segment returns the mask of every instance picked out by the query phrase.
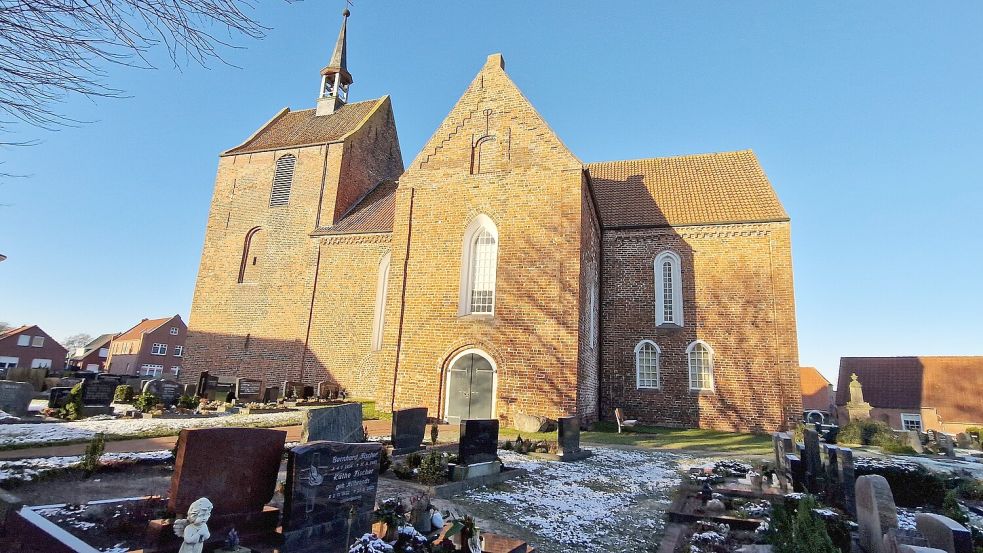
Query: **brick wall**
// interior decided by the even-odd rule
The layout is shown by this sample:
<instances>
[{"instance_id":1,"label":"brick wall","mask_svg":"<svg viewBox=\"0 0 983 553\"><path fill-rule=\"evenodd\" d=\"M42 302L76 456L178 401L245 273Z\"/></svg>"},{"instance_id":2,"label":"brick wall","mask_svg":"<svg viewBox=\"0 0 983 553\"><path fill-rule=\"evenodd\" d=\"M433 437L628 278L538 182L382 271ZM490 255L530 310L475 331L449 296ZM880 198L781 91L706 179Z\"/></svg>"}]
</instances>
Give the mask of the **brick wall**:
<instances>
[{"instance_id":1,"label":"brick wall","mask_svg":"<svg viewBox=\"0 0 983 553\"><path fill-rule=\"evenodd\" d=\"M580 250L581 260L580 295L580 330L578 372L578 411L584 424L597 420L599 416L599 370L601 346L601 326L600 311L603 292L600 277L601 252L600 245L600 230L595 208L585 176L582 188L581 209L582 209ZM591 303L591 289L596 289L594 304ZM594 324L594 340L591 339L592 317Z\"/></svg>"},{"instance_id":2,"label":"brick wall","mask_svg":"<svg viewBox=\"0 0 983 553\"><path fill-rule=\"evenodd\" d=\"M67 350L49 335L37 326L31 326L23 331L0 339L0 356L18 358L17 366L30 368L35 359L41 359L50 360L50 367L54 370L61 370L65 365ZM18 338L21 334L33 337L40 336L44 337L43 347L33 347L32 345L18 346Z\"/></svg>"},{"instance_id":3,"label":"brick wall","mask_svg":"<svg viewBox=\"0 0 983 553\"><path fill-rule=\"evenodd\" d=\"M789 417L797 417L801 410L789 230L788 222L661 229L603 231L603 299L602 416L610 418L615 407L624 407L628 416L647 422L673 426L696 426L722 429L771 431L782 426ZM682 259L684 328L669 330L655 327L654 256L666 249L674 250ZM714 348L714 392L689 391L686 346L700 338ZM660 368L662 388L658 390L636 389L634 347L643 339L653 340L662 350Z\"/></svg>"}]
</instances>

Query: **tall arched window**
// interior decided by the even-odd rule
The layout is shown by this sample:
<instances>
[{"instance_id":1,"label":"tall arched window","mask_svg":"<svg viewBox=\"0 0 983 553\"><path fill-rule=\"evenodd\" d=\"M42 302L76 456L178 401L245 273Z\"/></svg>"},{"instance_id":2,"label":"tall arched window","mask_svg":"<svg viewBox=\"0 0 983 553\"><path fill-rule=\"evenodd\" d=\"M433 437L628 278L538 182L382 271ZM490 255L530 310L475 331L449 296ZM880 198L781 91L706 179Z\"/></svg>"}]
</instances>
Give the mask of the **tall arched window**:
<instances>
[{"instance_id":1,"label":"tall arched window","mask_svg":"<svg viewBox=\"0 0 983 553\"><path fill-rule=\"evenodd\" d=\"M636 376L636 386L640 389L644 388L655 389L660 388L660 363L661 349L653 342L649 340L643 340L636 345L635 350Z\"/></svg>"},{"instance_id":2,"label":"tall arched window","mask_svg":"<svg viewBox=\"0 0 983 553\"><path fill-rule=\"evenodd\" d=\"M265 251L265 234L260 227L255 227L249 231L245 237L238 279L238 283L249 282L254 282L258 277L259 272L263 266L262 258Z\"/></svg>"},{"instance_id":3,"label":"tall arched window","mask_svg":"<svg viewBox=\"0 0 983 553\"><path fill-rule=\"evenodd\" d=\"M270 199L270 207L287 205L289 200L296 159L294 155L287 154L277 158Z\"/></svg>"},{"instance_id":4,"label":"tall arched window","mask_svg":"<svg viewBox=\"0 0 983 553\"><path fill-rule=\"evenodd\" d=\"M493 314L495 302L498 237L497 229L491 219L484 215L478 215L466 229L462 251L461 293L459 313L463 315L468 314Z\"/></svg>"},{"instance_id":5,"label":"tall arched window","mask_svg":"<svg viewBox=\"0 0 983 553\"><path fill-rule=\"evenodd\" d=\"M679 256L671 251L664 251L655 257L654 268L655 291L656 301L656 322L658 326L665 325L683 326L683 304L682 293L681 264Z\"/></svg>"},{"instance_id":6,"label":"tall arched window","mask_svg":"<svg viewBox=\"0 0 983 553\"><path fill-rule=\"evenodd\" d=\"M689 345L686 351L688 360L690 385L689 386L691 390L714 390L713 365L713 351L711 347L701 340L697 340Z\"/></svg>"},{"instance_id":7,"label":"tall arched window","mask_svg":"<svg viewBox=\"0 0 983 553\"><path fill-rule=\"evenodd\" d=\"M384 329L384 324L390 265L391 256L388 252L380 261L378 273L377 292L372 339L372 350L378 350L382 348Z\"/></svg>"}]
</instances>

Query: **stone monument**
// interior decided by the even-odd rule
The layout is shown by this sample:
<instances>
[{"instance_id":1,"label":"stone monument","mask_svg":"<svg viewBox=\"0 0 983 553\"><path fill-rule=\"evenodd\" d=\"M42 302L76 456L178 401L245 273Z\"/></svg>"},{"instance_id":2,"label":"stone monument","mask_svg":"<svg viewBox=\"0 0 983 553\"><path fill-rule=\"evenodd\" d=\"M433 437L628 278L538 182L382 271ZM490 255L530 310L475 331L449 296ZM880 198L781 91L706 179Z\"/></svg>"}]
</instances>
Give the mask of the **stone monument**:
<instances>
[{"instance_id":1,"label":"stone monument","mask_svg":"<svg viewBox=\"0 0 983 553\"><path fill-rule=\"evenodd\" d=\"M869 553L887 553L884 546L884 536L889 530L898 528L897 509L888 482L882 475L865 475L856 479L856 505L860 544Z\"/></svg>"},{"instance_id":2,"label":"stone monument","mask_svg":"<svg viewBox=\"0 0 983 553\"><path fill-rule=\"evenodd\" d=\"M849 400L845 406L846 408L849 421L860 420L869 419L872 406L868 403L864 401L862 386L856 374L852 374L849 386Z\"/></svg>"},{"instance_id":3,"label":"stone monument","mask_svg":"<svg viewBox=\"0 0 983 553\"><path fill-rule=\"evenodd\" d=\"M425 437L428 411L426 407L416 407L393 411L391 434L394 455L401 455L411 453L422 449L422 443Z\"/></svg>"},{"instance_id":4,"label":"stone monument","mask_svg":"<svg viewBox=\"0 0 983 553\"><path fill-rule=\"evenodd\" d=\"M348 443L361 442L363 430L362 421L362 406L358 403L349 403L335 406L306 410L304 414L301 436L301 443L316 441L328 441Z\"/></svg>"}]
</instances>

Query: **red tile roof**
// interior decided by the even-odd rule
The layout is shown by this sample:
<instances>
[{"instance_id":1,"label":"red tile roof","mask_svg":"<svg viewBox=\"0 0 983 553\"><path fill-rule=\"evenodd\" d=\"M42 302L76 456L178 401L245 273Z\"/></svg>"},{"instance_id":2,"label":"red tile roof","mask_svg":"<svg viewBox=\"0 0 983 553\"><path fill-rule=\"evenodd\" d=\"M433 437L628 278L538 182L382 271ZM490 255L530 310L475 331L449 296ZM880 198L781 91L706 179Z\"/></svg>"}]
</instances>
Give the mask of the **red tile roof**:
<instances>
[{"instance_id":1,"label":"red tile roof","mask_svg":"<svg viewBox=\"0 0 983 553\"><path fill-rule=\"evenodd\" d=\"M983 356L915 356L909 357L843 357L840 361L836 399L836 405L845 405L849 399L849 385L852 374L857 374L862 387L864 399L874 407L898 409L936 408L945 422L983 423Z\"/></svg>"},{"instance_id":2,"label":"red tile roof","mask_svg":"<svg viewBox=\"0 0 983 553\"><path fill-rule=\"evenodd\" d=\"M803 407L804 411L814 410L829 411L833 401L831 389L832 385L815 367L800 367L800 378Z\"/></svg>"},{"instance_id":3,"label":"red tile roof","mask_svg":"<svg viewBox=\"0 0 983 553\"><path fill-rule=\"evenodd\" d=\"M395 208L395 195L398 185L395 181L384 181L378 185L353 206L336 225L316 229L311 235L316 236L365 233L392 232Z\"/></svg>"},{"instance_id":4,"label":"red tile roof","mask_svg":"<svg viewBox=\"0 0 983 553\"><path fill-rule=\"evenodd\" d=\"M115 338L115 340L136 340L141 338L144 333L150 332L158 328L175 317L172 317L156 319L145 319L130 329Z\"/></svg>"},{"instance_id":5,"label":"red tile roof","mask_svg":"<svg viewBox=\"0 0 983 553\"><path fill-rule=\"evenodd\" d=\"M315 109L296 111L284 110L259 130L242 144L224 152L223 155L241 154L295 147L323 144L339 140L351 131L355 130L370 112L387 99L383 98L344 105L332 114L318 117Z\"/></svg>"},{"instance_id":6,"label":"red tile roof","mask_svg":"<svg viewBox=\"0 0 983 553\"><path fill-rule=\"evenodd\" d=\"M747 222L787 221L788 217L756 158L750 150L705 154L676 157L593 163L587 165L600 213L602 228L656 227Z\"/></svg>"},{"instance_id":7,"label":"red tile roof","mask_svg":"<svg viewBox=\"0 0 983 553\"><path fill-rule=\"evenodd\" d=\"M20 333L36 325L24 325L15 328L11 328L0 333L0 340Z\"/></svg>"}]
</instances>

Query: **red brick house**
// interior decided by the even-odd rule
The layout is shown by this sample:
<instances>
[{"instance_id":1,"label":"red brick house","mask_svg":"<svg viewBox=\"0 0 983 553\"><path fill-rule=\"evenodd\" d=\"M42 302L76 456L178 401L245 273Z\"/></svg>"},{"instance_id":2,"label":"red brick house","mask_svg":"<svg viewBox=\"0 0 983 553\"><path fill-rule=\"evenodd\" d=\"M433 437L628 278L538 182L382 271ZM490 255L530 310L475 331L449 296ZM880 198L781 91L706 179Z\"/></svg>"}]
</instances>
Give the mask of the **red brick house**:
<instances>
[{"instance_id":1,"label":"red brick house","mask_svg":"<svg viewBox=\"0 0 983 553\"><path fill-rule=\"evenodd\" d=\"M814 367L800 367L800 380L802 399L802 408L805 415L811 412L818 412L827 417L834 413L835 392L832 384Z\"/></svg>"},{"instance_id":2,"label":"red brick house","mask_svg":"<svg viewBox=\"0 0 983 553\"><path fill-rule=\"evenodd\" d=\"M869 405L869 418L881 421L898 430L936 430L952 434L962 432L969 426L983 426L983 356L911 356L907 357L843 357L840 361L836 398L838 416L841 423L847 422L847 404L851 401L850 392L852 376L856 375L864 402Z\"/></svg>"},{"instance_id":3,"label":"red brick house","mask_svg":"<svg viewBox=\"0 0 983 553\"><path fill-rule=\"evenodd\" d=\"M448 420L495 417L508 422L519 412L551 418L576 413L587 421L611 417L616 406L649 424L771 431L801 417L789 219L752 151L583 164L560 140L508 76L501 54L489 58L423 149L404 170L390 98L349 103L345 18L333 57L321 73L321 95L314 110L283 110L243 143L221 154L190 320L186 382L193 382L200 371L281 381L332 382L358 397L375 398L382 409L426 405L431 414Z\"/></svg>"},{"instance_id":4,"label":"red brick house","mask_svg":"<svg viewBox=\"0 0 983 553\"><path fill-rule=\"evenodd\" d=\"M0 368L10 368L15 367L32 368L45 367L59 370L64 367L67 350L49 335L36 325L26 325L0 332Z\"/></svg>"},{"instance_id":5,"label":"red brick house","mask_svg":"<svg viewBox=\"0 0 983 553\"><path fill-rule=\"evenodd\" d=\"M114 334L104 334L94 339L85 345L70 353L67 359L67 366L76 370L80 370L94 372L102 372L105 368L109 353L110 344L115 336Z\"/></svg>"},{"instance_id":6,"label":"red brick house","mask_svg":"<svg viewBox=\"0 0 983 553\"><path fill-rule=\"evenodd\" d=\"M111 341L105 372L112 374L121 374L135 376L159 377L163 376L176 377L181 373L187 332L187 327L179 315L166 318L154 319L145 319L130 329L118 335Z\"/></svg>"}]
</instances>

